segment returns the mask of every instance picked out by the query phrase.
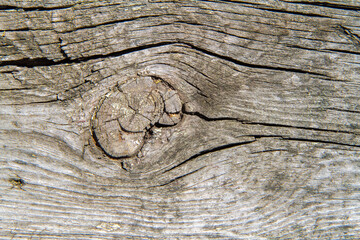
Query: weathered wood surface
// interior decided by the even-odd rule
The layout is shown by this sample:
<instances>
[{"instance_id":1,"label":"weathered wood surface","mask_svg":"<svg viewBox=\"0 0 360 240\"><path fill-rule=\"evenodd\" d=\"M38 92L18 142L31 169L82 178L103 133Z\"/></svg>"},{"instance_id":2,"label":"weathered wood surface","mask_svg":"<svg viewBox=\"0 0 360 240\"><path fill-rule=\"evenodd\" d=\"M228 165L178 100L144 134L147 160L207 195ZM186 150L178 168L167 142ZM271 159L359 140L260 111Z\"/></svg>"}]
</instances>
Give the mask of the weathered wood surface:
<instances>
[{"instance_id":1,"label":"weathered wood surface","mask_svg":"<svg viewBox=\"0 0 360 240\"><path fill-rule=\"evenodd\" d=\"M66 1L62 0L34 1L0 0L0 164L0 235L2 239L275 239L357 239L360 235L360 136L360 57L360 2L347 0L317 1L251 1ZM128 81L149 76L156 82L166 83L179 94L182 104L180 123L169 127L157 125L145 131L145 143L137 156L114 159L104 153L94 138L94 116L111 91Z\"/></svg>"}]
</instances>

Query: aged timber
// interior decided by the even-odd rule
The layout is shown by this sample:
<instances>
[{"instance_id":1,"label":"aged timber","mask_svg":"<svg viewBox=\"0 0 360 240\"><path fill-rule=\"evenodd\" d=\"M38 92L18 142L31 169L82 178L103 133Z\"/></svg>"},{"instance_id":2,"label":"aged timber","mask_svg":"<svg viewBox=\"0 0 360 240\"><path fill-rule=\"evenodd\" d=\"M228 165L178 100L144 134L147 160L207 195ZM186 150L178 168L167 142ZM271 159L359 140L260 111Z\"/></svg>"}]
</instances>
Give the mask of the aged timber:
<instances>
[{"instance_id":1,"label":"aged timber","mask_svg":"<svg viewBox=\"0 0 360 240\"><path fill-rule=\"evenodd\" d=\"M0 238L5 239L356 239L360 234L360 192L359 184L360 160L360 3L345 0L311 1L294 0L192 1L102 1L66 0L30 1L0 0Z\"/></svg>"}]
</instances>

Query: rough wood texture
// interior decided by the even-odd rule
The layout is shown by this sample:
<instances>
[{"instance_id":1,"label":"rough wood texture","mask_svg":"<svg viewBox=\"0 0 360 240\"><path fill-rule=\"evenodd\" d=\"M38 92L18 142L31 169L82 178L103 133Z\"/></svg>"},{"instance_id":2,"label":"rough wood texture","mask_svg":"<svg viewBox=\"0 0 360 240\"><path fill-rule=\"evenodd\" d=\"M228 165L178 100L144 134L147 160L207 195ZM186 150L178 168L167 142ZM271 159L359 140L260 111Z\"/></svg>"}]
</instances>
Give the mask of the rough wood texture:
<instances>
[{"instance_id":1,"label":"rough wood texture","mask_svg":"<svg viewBox=\"0 0 360 240\"><path fill-rule=\"evenodd\" d=\"M276 0L212 1L67 1L62 0L32 1L0 0L0 236L4 239L275 239L357 239L360 234L360 94L360 12L360 4L356 1L336 0L328 1ZM105 140L117 147L115 139L95 140L94 117L98 111L113 111L115 117L99 125L99 134L115 129L118 139L126 141L133 138L122 137L121 118L107 94L123 84L137 78L150 78L174 91L163 97L163 112L169 114L165 120L152 118L137 132L145 144L127 157L106 155L101 147ZM160 110L155 103L145 102L146 108ZM179 114L174 124L170 124L170 114ZM100 108L105 101L113 107ZM173 92L179 95L171 100Z\"/></svg>"}]
</instances>

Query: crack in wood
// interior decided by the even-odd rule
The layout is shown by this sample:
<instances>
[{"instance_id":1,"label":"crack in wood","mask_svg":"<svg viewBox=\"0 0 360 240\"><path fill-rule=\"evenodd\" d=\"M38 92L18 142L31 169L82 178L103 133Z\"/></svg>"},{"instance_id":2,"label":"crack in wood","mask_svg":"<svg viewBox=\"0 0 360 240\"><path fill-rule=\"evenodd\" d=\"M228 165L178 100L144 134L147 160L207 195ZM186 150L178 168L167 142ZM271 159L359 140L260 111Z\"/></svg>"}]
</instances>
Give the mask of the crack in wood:
<instances>
[{"instance_id":1,"label":"crack in wood","mask_svg":"<svg viewBox=\"0 0 360 240\"><path fill-rule=\"evenodd\" d=\"M2 61L0 62L0 66L13 65L20 67L27 67L29 68L45 66L53 66L66 64L79 63L86 62L90 60L103 59L110 57L116 57L120 56L134 52L140 51L142 50L154 48L162 46L172 45L175 43L173 42L161 42L159 43L151 44L130 48L120 51L102 55L94 55L89 57L85 57L76 59L66 59L58 61L50 60L46 58L32 58L34 59L27 58L16 60Z\"/></svg>"},{"instance_id":2,"label":"crack in wood","mask_svg":"<svg viewBox=\"0 0 360 240\"><path fill-rule=\"evenodd\" d=\"M293 11L282 9L277 9L261 7L256 7L257 9L261 9L266 11L278 13L282 13L296 15L308 17L325 18L331 19L331 17L324 15L313 13L309 13L303 12Z\"/></svg>"},{"instance_id":3,"label":"crack in wood","mask_svg":"<svg viewBox=\"0 0 360 240\"><path fill-rule=\"evenodd\" d=\"M309 130L326 132L341 133L351 134L355 135L359 135L360 134L354 132L341 130L335 130L318 128L304 127L300 126L296 126L280 124L271 123L259 122L255 122L232 117L218 117L212 118L205 115L199 112L196 112L186 111L186 105L183 111L184 114L196 116L206 121L234 121L250 125L258 125L274 127L292 128L299 129Z\"/></svg>"},{"instance_id":4,"label":"crack in wood","mask_svg":"<svg viewBox=\"0 0 360 240\"><path fill-rule=\"evenodd\" d=\"M310 142L319 143L332 144L346 146L351 147L355 147L360 148L360 145L356 144L349 144L333 141L329 141L313 139L300 138L282 137L281 137L283 140L294 141Z\"/></svg>"},{"instance_id":5,"label":"crack in wood","mask_svg":"<svg viewBox=\"0 0 360 240\"><path fill-rule=\"evenodd\" d=\"M255 139L251 141L247 141L232 143L223 145L208 149L201 151L184 160L180 163L164 171L163 174L167 172L171 171L177 168L194 159L201 157L201 156L229 149L243 145L249 144L254 142L257 140Z\"/></svg>"},{"instance_id":6,"label":"crack in wood","mask_svg":"<svg viewBox=\"0 0 360 240\"><path fill-rule=\"evenodd\" d=\"M37 88L31 87L24 87L22 88L12 88L0 89L0 91L5 91L3 92L8 91L16 91L29 90L33 90Z\"/></svg>"},{"instance_id":7,"label":"crack in wood","mask_svg":"<svg viewBox=\"0 0 360 240\"><path fill-rule=\"evenodd\" d=\"M109 57L116 57L127 54L147 49L155 48L163 46L181 44L203 53L226 61L231 62L237 65L243 66L255 69L265 69L269 70L291 72L295 73L308 74L319 76L328 77L327 75L315 72L307 71L300 69L292 68L276 67L264 65L248 63L240 61L231 57L222 55L205 49L183 41L171 41L173 42L165 41L167 42L162 42L135 47L126 49L121 51L103 55L94 55L89 57L85 57L76 59L65 59L57 62L44 58L26 59L6 61L0 62L0 66L9 65L13 65L21 67L51 66L55 65L64 64L79 63L84 62L95 59L101 59Z\"/></svg>"},{"instance_id":8,"label":"crack in wood","mask_svg":"<svg viewBox=\"0 0 360 240\"><path fill-rule=\"evenodd\" d=\"M339 25L338 28L338 30L342 33L354 43L355 45L359 46L360 44L360 37L351 30L350 29L345 27L341 25Z\"/></svg>"},{"instance_id":9,"label":"crack in wood","mask_svg":"<svg viewBox=\"0 0 360 240\"><path fill-rule=\"evenodd\" d=\"M250 68L259 69L263 69L279 71L293 72L296 73L309 74L319 76L323 76L328 77L327 75L319 73L292 68L277 67L262 65L258 64L254 64L243 62L228 56L226 56L216 53L210 51L196 46L192 44L187 43L183 43L191 47L196 50L211 56L228 61L233 63L237 65L245 66Z\"/></svg>"},{"instance_id":10,"label":"crack in wood","mask_svg":"<svg viewBox=\"0 0 360 240\"><path fill-rule=\"evenodd\" d=\"M35 101L23 103L12 103L0 104L0 105L17 106L23 106L21 105L25 106L28 105L45 104L58 102L63 100L57 99L50 99L52 100L39 101Z\"/></svg>"},{"instance_id":11,"label":"crack in wood","mask_svg":"<svg viewBox=\"0 0 360 240\"><path fill-rule=\"evenodd\" d=\"M334 111L345 112L351 113L360 114L360 111L354 110L345 109L333 108L326 108L326 110L330 110Z\"/></svg>"},{"instance_id":12,"label":"crack in wood","mask_svg":"<svg viewBox=\"0 0 360 240\"><path fill-rule=\"evenodd\" d=\"M154 18L158 17L169 16L177 16L173 14L165 14L161 15L155 14L157 15L149 15L132 18L123 19L119 20L109 21L105 23L98 24L76 28L69 31L60 32L63 33L70 33L78 30L89 29L95 28L101 26L105 26L114 24L130 22L139 20L146 19L154 17Z\"/></svg>"},{"instance_id":13,"label":"crack in wood","mask_svg":"<svg viewBox=\"0 0 360 240\"><path fill-rule=\"evenodd\" d=\"M190 175L199 171L205 168L205 166L204 166L202 167L201 167L197 169L192 171L185 174L183 174L172 179L167 181L166 182L161 184L148 187L148 188L161 187L168 185L180 179Z\"/></svg>"},{"instance_id":14,"label":"crack in wood","mask_svg":"<svg viewBox=\"0 0 360 240\"><path fill-rule=\"evenodd\" d=\"M63 56L66 61L69 61L70 59L70 58L67 54L63 48L63 44L62 43L63 41L61 37L59 37L59 46L60 52Z\"/></svg>"},{"instance_id":15,"label":"crack in wood","mask_svg":"<svg viewBox=\"0 0 360 240\"><path fill-rule=\"evenodd\" d=\"M356 11L360 10L360 7L358 6L354 6L350 5L333 3L329 2L325 2L307 1L296 1L280 0L280 1L288 3L303 5L308 5L320 7L324 7L337 9L346 10Z\"/></svg>"},{"instance_id":16,"label":"crack in wood","mask_svg":"<svg viewBox=\"0 0 360 240\"><path fill-rule=\"evenodd\" d=\"M50 11L55 10L68 9L74 7L72 6L76 6L74 4L70 4L70 5L54 7L45 7L41 6L31 7L19 7L12 5L0 5L0 11L3 11L14 10L26 12L39 11Z\"/></svg>"}]
</instances>

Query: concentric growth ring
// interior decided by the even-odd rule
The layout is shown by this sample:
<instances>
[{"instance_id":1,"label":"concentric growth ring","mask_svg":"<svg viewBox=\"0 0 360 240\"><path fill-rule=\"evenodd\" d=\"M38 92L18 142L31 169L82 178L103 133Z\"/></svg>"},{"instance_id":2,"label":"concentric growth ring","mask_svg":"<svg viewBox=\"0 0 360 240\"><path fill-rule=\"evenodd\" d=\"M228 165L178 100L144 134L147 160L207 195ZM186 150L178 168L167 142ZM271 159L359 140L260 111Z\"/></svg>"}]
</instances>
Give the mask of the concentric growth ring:
<instances>
[{"instance_id":1,"label":"concentric growth ring","mask_svg":"<svg viewBox=\"0 0 360 240\"><path fill-rule=\"evenodd\" d=\"M101 101L97 111L95 114L93 124L93 135L98 144L107 155L114 158L130 157L137 154L143 145L146 131L155 125L164 126L172 126L178 123L181 119L181 112L182 104L178 93L174 90L166 83L158 78L148 77L139 77L118 86L107 94L105 98Z\"/></svg>"}]
</instances>

